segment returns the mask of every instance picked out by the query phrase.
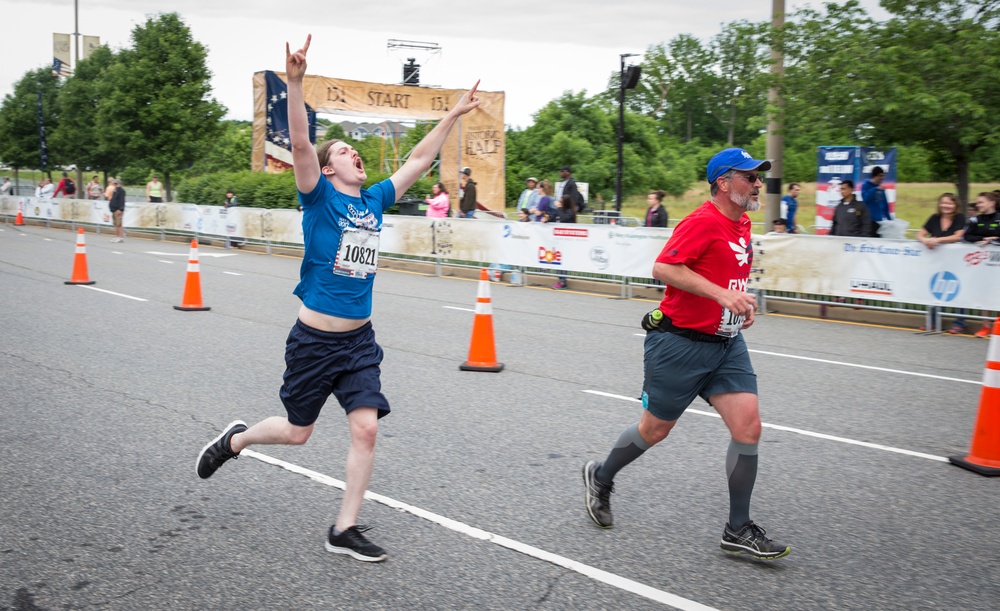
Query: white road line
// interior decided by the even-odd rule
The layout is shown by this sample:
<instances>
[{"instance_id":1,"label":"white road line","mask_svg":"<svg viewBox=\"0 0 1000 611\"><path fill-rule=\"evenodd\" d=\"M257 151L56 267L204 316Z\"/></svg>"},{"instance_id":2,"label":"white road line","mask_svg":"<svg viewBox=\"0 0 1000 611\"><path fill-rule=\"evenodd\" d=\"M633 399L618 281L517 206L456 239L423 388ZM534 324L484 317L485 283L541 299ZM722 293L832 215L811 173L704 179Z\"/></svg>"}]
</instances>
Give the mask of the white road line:
<instances>
[{"instance_id":1,"label":"white road line","mask_svg":"<svg viewBox=\"0 0 1000 611\"><path fill-rule=\"evenodd\" d=\"M44 241L53 241L53 239L49 238L44 238Z\"/></svg>"},{"instance_id":2,"label":"white road line","mask_svg":"<svg viewBox=\"0 0 1000 611\"><path fill-rule=\"evenodd\" d=\"M981 385L981 380L971 380L935 375L873 366L829 360L774 352L752 349L748 349L748 352L767 355L822 363L827 364L858 368L891 373L936 379L940 380ZM645 334L636 333L635 336L645 337Z\"/></svg>"},{"instance_id":3,"label":"white road line","mask_svg":"<svg viewBox=\"0 0 1000 611\"><path fill-rule=\"evenodd\" d=\"M175 263L172 261L164 260L160 259L162 260L158 260L159 262L167 264L171 264Z\"/></svg>"},{"instance_id":4,"label":"white road line","mask_svg":"<svg viewBox=\"0 0 1000 611\"><path fill-rule=\"evenodd\" d=\"M957 382L981 385L982 381L956 378L892 369L858 364L801 356L758 350L749 349L748 352L795 359L859 368L884 372L915 376Z\"/></svg>"},{"instance_id":5,"label":"white road line","mask_svg":"<svg viewBox=\"0 0 1000 611\"><path fill-rule=\"evenodd\" d=\"M475 309L463 308L459 307L447 306L442 306L443 308L461 311L470 312L475 312Z\"/></svg>"},{"instance_id":6,"label":"white road line","mask_svg":"<svg viewBox=\"0 0 1000 611\"><path fill-rule=\"evenodd\" d=\"M762 423L762 427L833 441L896 453L941 462L949 462L949 458L894 447L846 438L774 424ZM584 390L585 393L637 403L641 403L640 399L594 390ZM718 413L689 408L684 413L694 413L700 415L720 418Z\"/></svg>"},{"instance_id":7,"label":"white road line","mask_svg":"<svg viewBox=\"0 0 1000 611\"><path fill-rule=\"evenodd\" d=\"M225 274L237 276L242 276L242 274L234 272L226 271L222 272Z\"/></svg>"},{"instance_id":8,"label":"white road line","mask_svg":"<svg viewBox=\"0 0 1000 611\"><path fill-rule=\"evenodd\" d=\"M467 536L494 544L573 571L595 580L684 611L715 611L713 608L623 577L596 568L544 550L476 528L466 524L370 491L365 493L365 498L397 510L403 511ZM247 456L309 478L317 482L342 490L346 487L344 482L320 473L249 449L241 451L241 456Z\"/></svg>"},{"instance_id":9,"label":"white road line","mask_svg":"<svg viewBox=\"0 0 1000 611\"><path fill-rule=\"evenodd\" d=\"M94 287L89 285L75 285L83 288L88 289L105 293L134 300L144 302L149 300L137 297L119 293L99 288Z\"/></svg>"},{"instance_id":10,"label":"white road line","mask_svg":"<svg viewBox=\"0 0 1000 611\"><path fill-rule=\"evenodd\" d=\"M173 253L174 252L145 251L145 254L149 254L159 256L171 256L184 257L189 255L189 252ZM203 252L199 251L199 257L213 257L217 258L226 257L237 256L237 253L219 253Z\"/></svg>"}]
</instances>

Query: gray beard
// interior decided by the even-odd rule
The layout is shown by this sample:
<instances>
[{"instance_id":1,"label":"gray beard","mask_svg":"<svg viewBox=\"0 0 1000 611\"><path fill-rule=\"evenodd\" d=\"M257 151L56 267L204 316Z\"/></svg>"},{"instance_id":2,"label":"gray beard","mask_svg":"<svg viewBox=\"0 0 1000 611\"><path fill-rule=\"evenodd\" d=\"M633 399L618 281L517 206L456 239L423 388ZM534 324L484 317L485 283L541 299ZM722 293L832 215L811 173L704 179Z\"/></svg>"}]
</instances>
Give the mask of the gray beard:
<instances>
[{"instance_id":1,"label":"gray beard","mask_svg":"<svg viewBox=\"0 0 1000 611\"><path fill-rule=\"evenodd\" d=\"M730 199L734 204L748 212L757 212L761 207L761 203L759 199L755 201L752 198L750 194L748 194L742 198L738 197L735 193L730 193Z\"/></svg>"}]
</instances>

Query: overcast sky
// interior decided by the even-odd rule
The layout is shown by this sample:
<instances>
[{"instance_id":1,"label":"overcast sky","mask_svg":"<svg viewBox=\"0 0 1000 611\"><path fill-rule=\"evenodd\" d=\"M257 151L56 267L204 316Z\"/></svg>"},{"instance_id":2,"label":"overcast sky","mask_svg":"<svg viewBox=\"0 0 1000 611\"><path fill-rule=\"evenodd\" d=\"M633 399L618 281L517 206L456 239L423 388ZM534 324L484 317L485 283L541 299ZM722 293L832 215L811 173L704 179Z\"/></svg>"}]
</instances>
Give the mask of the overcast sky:
<instances>
[{"instance_id":1,"label":"overcast sky","mask_svg":"<svg viewBox=\"0 0 1000 611\"><path fill-rule=\"evenodd\" d=\"M191 29L194 39L208 47L214 97L228 108L228 119L252 120L252 74L260 70L284 70L284 41L299 47L309 32L314 36L309 56L309 74L383 83L399 83L405 57L415 57L422 66L420 83L448 88L465 88L482 78L481 90L506 92L505 120L508 125L528 127L535 112L567 90L601 91L612 72L618 70L620 53L641 53L650 45L666 41L683 32L707 39L718 32L722 23L738 19L759 20L769 19L772 1L720 0L711 3L688 0L498 0L483 2L452 2L445 0L368 0L307 2L300 0L79 0L79 33L96 36L113 48L128 46L131 30L156 12L177 11ZM11 93L13 84L29 70L52 63L52 33L74 32L74 0L0 0L3 27L0 33L0 96ZM387 51L389 38L439 43L441 53ZM788 11L818 2L786 0ZM876 15L883 15L875 0L861 2Z\"/></svg>"}]
</instances>

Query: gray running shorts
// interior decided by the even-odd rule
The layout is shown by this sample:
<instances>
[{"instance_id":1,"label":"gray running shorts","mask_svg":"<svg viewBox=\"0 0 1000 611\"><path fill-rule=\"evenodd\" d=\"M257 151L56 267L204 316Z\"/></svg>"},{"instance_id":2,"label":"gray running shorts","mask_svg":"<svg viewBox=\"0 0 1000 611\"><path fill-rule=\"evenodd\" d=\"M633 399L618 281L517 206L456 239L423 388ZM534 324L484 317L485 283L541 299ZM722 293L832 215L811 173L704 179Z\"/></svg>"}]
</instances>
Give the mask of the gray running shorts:
<instances>
[{"instance_id":1,"label":"gray running shorts","mask_svg":"<svg viewBox=\"0 0 1000 611\"><path fill-rule=\"evenodd\" d=\"M685 338L669 332L649 332L645 338L644 359L643 407L658 418L669 421L676 421L698 395L707 401L713 395L736 392L746 392L757 394L757 382L742 333L725 342L703 342Z\"/></svg>"}]
</instances>

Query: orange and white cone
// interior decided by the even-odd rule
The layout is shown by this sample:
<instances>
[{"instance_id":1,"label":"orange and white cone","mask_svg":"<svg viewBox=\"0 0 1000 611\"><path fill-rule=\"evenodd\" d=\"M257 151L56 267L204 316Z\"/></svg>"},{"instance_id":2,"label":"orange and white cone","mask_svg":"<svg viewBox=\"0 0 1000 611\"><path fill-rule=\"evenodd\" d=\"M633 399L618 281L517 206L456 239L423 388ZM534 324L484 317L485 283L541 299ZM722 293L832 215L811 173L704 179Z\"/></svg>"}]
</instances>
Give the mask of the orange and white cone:
<instances>
[{"instance_id":1,"label":"orange and white cone","mask_svg":"<svg viewBox=\"0 0 1000 611\"><path fill-rule=\"evenodd\" d=\"M490 293L490 284L488 272L485 268L481 270L473 329L468 358L459 368L464 371L500 372L503 368L503 364L497 362L496 357L492 317L492 307Z\"/></svg>"},{"instance_id":2,"label":"orange and white cone","mask_svg":"<svg viewBox=\"0 0 1000 611\"><path fill-rule=\"evenodd\" d=\"M211 308L203 306L200 283L200 268L198 258L198 244L196 239L192 239L183 298L181 306L174 306L174 309L185 311L206 311Z\"/></svg>"},{"instance_id":3,"label":"orange and white cone","mask_svg":"<svg viewBox=\"0 0 1000 611\"><path fill-rule=\"evenodd\" d=\"M16 216L14 226L24 226L23 207L23 200L18 200L18 208Z\"/></svg>"},{"instance_id":4,"label":"orange and white cone","mask_svg":"<svg viewBox=\"0 0 1000 611\"><path fill-rule=\"evenodd\" d=\"M95 284L95 281L89 280L88 271L85 248L85 243L84 230L81 226L78 230L73 270L71 276L71 280L65 282L65 284L71 284L88 285Z\"/></svg>"},{"instance_id":5,"label":"orange and white cone","mask_svg":"<svg viewBox=\"0 0 1000 611\"><path fill-rule=\"evenodd\" d=\"M1000 316L993 324L984 372L983 385L977 419L973 431L970 453L964 457L956 456L949 457L950 461L956 465L986 476L1000 476Z\"/></svg>"}]
</instances>

